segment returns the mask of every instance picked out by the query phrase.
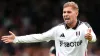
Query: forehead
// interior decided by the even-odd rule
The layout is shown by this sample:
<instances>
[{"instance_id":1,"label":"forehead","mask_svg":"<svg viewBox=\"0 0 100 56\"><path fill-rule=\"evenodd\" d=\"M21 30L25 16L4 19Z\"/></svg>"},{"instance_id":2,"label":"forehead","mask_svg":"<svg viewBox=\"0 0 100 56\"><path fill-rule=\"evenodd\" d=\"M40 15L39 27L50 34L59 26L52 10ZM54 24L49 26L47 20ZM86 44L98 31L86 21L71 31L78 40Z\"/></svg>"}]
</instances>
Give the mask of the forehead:
<instances>
[{"instance_id":1,"label":"forehead","mask_svg":"<svg viewBox=\"0 0 100 56\"><path fill-rule=\"evenodd\" d=\"M67 7L63 8L63 11L73 11L75 10L71 7Z\"/></svg>"}]
</instances>

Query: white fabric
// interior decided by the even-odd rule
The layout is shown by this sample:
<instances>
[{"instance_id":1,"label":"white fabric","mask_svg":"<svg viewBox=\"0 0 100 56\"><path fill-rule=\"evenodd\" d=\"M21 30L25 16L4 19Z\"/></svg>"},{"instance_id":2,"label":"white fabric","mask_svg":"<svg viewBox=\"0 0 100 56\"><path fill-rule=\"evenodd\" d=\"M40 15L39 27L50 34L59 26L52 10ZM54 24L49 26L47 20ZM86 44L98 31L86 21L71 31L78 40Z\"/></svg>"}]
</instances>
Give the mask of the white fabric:
<instances>
[{"instance_id":1,"label":"white fabric","mask_svg":"<svg viewBox=\"0 0 100 56\"><path fill-rule=\"evenodd\" d=\"M30 43L37 42L46 41L55 40L56 52L56 56L85 56L86 54L88 41L89 40L85 39L85 35L87 32L88 27L86 25L83 21L76 29L71 29L73 28L66 29L64 24L59 25L49 30L48 31L41 34L34 34L23 36L16 36L16 37L13 42L16 43ZM96 40L96 36L93 31L93 29L91 33L92 35L92 40L89 42L95 42Z\"/></svg>"}]
</instances>

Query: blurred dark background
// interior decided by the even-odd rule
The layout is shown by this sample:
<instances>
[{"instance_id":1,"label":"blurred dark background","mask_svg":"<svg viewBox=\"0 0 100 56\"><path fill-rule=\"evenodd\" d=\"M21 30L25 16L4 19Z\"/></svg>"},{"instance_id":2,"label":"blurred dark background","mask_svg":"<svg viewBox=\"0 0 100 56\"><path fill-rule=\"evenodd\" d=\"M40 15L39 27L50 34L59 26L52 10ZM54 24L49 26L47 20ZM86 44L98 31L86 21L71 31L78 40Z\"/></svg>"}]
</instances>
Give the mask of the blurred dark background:
<instances>
[{"instance_id":1,"label":"blurred dark background","mask_svg":"<svg viewBox=\"0 0 100 56\"><path fill-rule=\"evenodd\" d=\"M100 44L99 46L100 42L99 40L100 38L100 32L99 28L100 30L99 24L100 26L99 20L100 22L100 15L99 17L100 11L100 0L0 0L0 38L3 35L7 35L9 34L8 31L11 31L15 33L15 34L20 36L21 35L31 34L36 33L41 33L46 31L58 24L63 22L62 14L63 4L68 1L72 1L76 2L79 6L79 14L78 19L82 20L83 21L87 21L92 27L97 36L97 42L92 44L93 43L89 43L88 49L89 51L88 50L88 55L90 56L94 55L93 56L97 55L99 56L100 54ZM49 49L53 44L54 46L54 41L51 41L47 43L47 42L36 43L26 44L6 44L1 41L0 42L0 56L49 56Z\"/></svg>"}]
</instances>

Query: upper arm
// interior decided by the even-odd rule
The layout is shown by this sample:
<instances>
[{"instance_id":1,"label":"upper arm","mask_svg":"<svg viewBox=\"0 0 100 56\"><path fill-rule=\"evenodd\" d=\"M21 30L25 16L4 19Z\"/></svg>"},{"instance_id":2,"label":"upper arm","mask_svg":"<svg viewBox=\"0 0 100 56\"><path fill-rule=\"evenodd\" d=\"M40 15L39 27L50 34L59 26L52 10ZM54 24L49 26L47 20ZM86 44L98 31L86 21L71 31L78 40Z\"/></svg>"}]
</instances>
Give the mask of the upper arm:
<instances>
[{"instance_id":1,"label":"upper arm","mask_svg":"<svg viewBox=\"0 0 100 56\"><path fill-rule=\"evenodd\" d=\"M55 27L51 29L46 32L42 33L43 37L45 37L44 40L48 41L52 40L56 39L55 38L57 27Z\"/></svg>"}]
</instances>

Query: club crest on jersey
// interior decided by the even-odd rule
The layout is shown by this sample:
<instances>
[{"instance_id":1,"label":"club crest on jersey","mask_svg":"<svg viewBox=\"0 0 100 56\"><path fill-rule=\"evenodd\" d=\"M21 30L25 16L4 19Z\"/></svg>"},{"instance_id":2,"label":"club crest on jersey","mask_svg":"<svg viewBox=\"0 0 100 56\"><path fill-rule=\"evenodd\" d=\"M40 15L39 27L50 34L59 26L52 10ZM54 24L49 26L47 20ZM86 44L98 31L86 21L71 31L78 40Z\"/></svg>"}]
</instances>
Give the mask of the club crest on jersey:
<instances>
[{"instance_id":1,"label":"club crest on jersey","mask_svg":"<svg viewBox=\"0 0 100 56\"><path fill-rule=\"evenodd\" d=\"M65 36L63 32L60 36L61 37L65 37Z\"/></svg>"},{"instance_id":2,"label":"club crest on jersey","mask_svg":"<svg viewBox=\"0 0 100 56\"><path fill-rule=\"evenodd\" d=\"M80 36L80 31L77 31L76 34L76 36Z\"/></svg>"}]
</instances>

